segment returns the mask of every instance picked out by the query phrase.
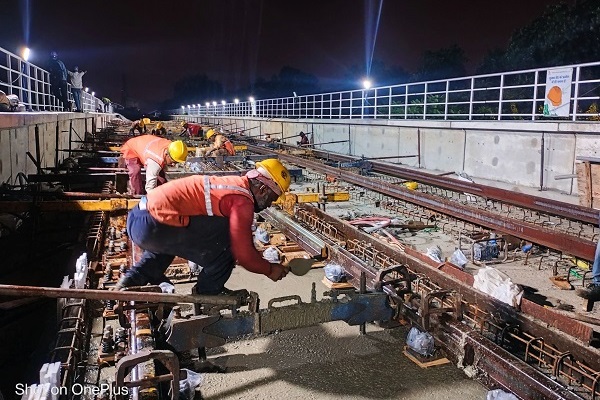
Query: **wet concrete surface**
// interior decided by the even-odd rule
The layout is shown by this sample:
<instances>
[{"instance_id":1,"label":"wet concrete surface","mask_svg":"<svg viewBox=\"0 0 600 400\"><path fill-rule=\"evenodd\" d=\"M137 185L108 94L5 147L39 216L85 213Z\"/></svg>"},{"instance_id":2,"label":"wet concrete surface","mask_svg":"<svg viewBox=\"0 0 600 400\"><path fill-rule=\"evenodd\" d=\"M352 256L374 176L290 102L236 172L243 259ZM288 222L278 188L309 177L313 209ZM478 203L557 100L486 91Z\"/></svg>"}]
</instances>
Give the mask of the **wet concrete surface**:
<instances>
[{"instance_id":1,"label":"wet concrete surface","mask_svg":"<svg viewBox=\"0 0 600 400\"><path fill-rule=\"evenodd\" d=\"M466 376L462 371L452 364L422 369L407 358L402 352L409 327L383 329L373 324L367 325L367 335L360 336L358 326L350 326L343 322L332 322L317 326L282 332L254 339L227 343L224 347L208 350L209 361L228 368L226 374L206 373L199 392L204 399L432 399L484 399L487 391L482 385ZM304 301L309 301L311 284L315 282L317 289L317 299L322 298L322 293L329 289L320 282L324 276L323 269L317 268L300 277L291 275L276 283L263 276L250 273L238 266L227 284L230 289L244 288L259 293L263 306L272 298L298 293ZM183 285L178 285L178 292L189 290Z\"/></svg>"}]
</instances>

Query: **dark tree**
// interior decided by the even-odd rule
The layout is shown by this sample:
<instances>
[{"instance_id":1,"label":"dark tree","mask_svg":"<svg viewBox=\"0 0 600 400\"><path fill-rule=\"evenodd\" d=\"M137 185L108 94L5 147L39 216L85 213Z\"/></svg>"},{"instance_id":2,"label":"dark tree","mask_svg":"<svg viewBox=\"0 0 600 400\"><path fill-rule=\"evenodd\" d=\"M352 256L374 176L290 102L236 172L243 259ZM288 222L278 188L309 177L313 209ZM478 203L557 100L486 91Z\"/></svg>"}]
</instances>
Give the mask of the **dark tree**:
<instances>
[{"instance_id":1,"label":"dark tree","mask_svg":"<svg viewBox=\"0 0 600 400\"><path fill-rule=\"evenodd\" d=\"M466 70L465 65L468 60L463 49L456 45L433 51L425 51L421 65L417 72L412 79L414 81L424 81L450 78L462 76L466 76Z\"/></svg>"}]
</instances>

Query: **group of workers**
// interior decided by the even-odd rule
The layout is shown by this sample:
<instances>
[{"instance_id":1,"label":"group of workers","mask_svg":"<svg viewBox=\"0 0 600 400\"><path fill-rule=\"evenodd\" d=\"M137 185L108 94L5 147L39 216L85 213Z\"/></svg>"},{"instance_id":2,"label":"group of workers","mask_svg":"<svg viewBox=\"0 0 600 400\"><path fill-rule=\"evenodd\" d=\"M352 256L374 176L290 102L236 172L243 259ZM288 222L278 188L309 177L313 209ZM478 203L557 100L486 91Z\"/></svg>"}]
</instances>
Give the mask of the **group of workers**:
<instances>
[{"instance_id":1,"label":"group of workers","mask_svg":"<svg viewBox=\"0 0 600 400\"><path fill-rule=\"evenodd\" d=\"M113 289L120 290L130 287L169 282L164 273L176 255L202 266L195 289L198 294L213 295L226 293L225 284L237 262L252 273L262 274L276 282L287 275L288 269L279 263L272 263L264 259L254 246L252 231L254 213L264 210L288 190L290 183L289 172L278 159L268 159L256 163L256 168L243 176L220 176L196 175L167 182L164 171L165 166L185 162L188 154L188 148L182 140L175 141L147 134L143 134L126 141L121 148L122 158L128 170L131 194L143 195L138 206L130 211L127 220L127 229L131 240L143 250L142 258L119 280ZM206 132L206 139L213 143L202 151L204 155L235 154L234 145L220 132L211 129ZM201 128L185 122L182 126L192 136L201 136ZM145 133L146 122L142 120L135 129ZM144 165L146 170L146 182L144 186L141 171Z\"/></svg>"}]
</instances>

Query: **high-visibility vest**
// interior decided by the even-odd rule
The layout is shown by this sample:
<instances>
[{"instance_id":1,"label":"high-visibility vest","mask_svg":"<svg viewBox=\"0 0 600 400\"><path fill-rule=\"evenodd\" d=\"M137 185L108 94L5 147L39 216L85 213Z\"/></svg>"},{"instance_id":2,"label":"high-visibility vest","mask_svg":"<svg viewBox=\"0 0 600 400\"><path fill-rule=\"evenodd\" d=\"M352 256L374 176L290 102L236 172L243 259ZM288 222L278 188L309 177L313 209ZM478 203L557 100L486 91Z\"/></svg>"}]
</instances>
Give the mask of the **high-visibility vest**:
<instances>
[{"instance_id":1,"label":"high-visibility vest","mask_svg":"<svg viewBox=\"0 0 600 400\"><path fill-rule=\"evenodd\" d=\"M162 185L147 194L147 210L158 221L167 225L176 226L187 226L189 222L189 217L198 215L217 216L226 216L220 208L220 201L226 196L234 194L246 197L253 203L254 199L250 190L249 178L236 176L219 176L196 175L174 180Z\"/></svg>"},{"instance_id":2,"label":"high-visibility vest","mask_svg":"<svg viewBox=\"0 0 600 400\"><path fill-rule=\"evenodd\" d=\"M145 165L147 164L147 160L151 159L156 162L162 167L164 167L166 163L165 156L165 151L169 146L171 142L170 140L154 136L155 135L143 135L127 140L121 148L121 153L123 154L123 158L128 159L137 158Z\"/></svg>"},{"instance_id":3,"label":"high-visibility vest","mask_svg":"<svg viewBox=\"0 0 600 400\"><path fill-rule=\"evenodd\" d=\"M229 155L234 156L235 154L235 149L233 143L229 140L227 140L223 143L222 148L225 148L229 154Z\"/></svg>"}]
</instances>

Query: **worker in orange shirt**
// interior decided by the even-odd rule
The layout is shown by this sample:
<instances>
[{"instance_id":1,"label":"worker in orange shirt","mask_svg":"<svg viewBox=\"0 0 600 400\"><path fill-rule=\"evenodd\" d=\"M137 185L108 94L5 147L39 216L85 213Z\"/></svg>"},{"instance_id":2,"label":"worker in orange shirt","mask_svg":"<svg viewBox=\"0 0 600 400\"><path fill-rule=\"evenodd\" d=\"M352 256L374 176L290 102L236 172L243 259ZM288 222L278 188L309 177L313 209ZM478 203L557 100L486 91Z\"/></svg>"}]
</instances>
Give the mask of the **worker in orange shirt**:
<instances>
[{"instance_id":1,"label":"worker in orange shirt","mask_svg":"<svg viewBox=\"0 0 600 400\"><path fill-rule=\"evenodd\" d=\"M128 170L132 194L140 195L144 193L144 187L142 183L141 169L144 165L146 169L146 178L145 191L148 192L154 189L161 183L167 182L164 172L164 168L168 165L172 165L186 161L188 153L187 146L181 141L173 141L151 135L141 135L128 140L124 144L121 148L122 157Z\"/></svg>"},{"instance_id":2,"label":"worker in orange shirt","mask_svg":"<svg viewBox=\"0 0 600 400\"><path fill-rule=\"evenodd\" d=\"M189 137L198 137L203 138L204 131L203 130L202 125L194 123L183 121L182 121L180 125L182 127L182 131L180 132L180 136L184 136L189 135Z\"/></svg>"},{"instance_id":3,"label":"worker in orange shirt","mask_svg":"<svg viewBox=\"0 0 600 400\"><path fill-rule=\"evenodd\" d=\"M211 146L200 149L200 156L215 156L220 155L225 156L229 155L231 156L235 155L235 149L233 143L228 139L220 132L216 132L214 129L210 129L206 134L206 139L212 142Z\"/></svg>"},{"instance_id":4,"label":"worker in orange shirt","mask_svg":"<svg viewBox=\"0 0 600 400\"><path fill-rule=\"evenodd\" d=\"M244 176L210 176L195 175L173 180L155 189L140 201L139 205L130 211L127 221L127 230L132 241L144 250L140 260L118 282L115 289L152 284L158 284L167 280L164 273L174 258L178 256L202 266L195 289L198 294L214 295L228 292L224 287L231 274L236 262L251 272L264 275L276 282L285 277L288 271L283 265L266 261L254 246L252 231L254 212L261 212L290 188L290 176L288 170L276 159L267 159L256 163L256 169L250 171Z\"/></svg>"}]
</instances>

